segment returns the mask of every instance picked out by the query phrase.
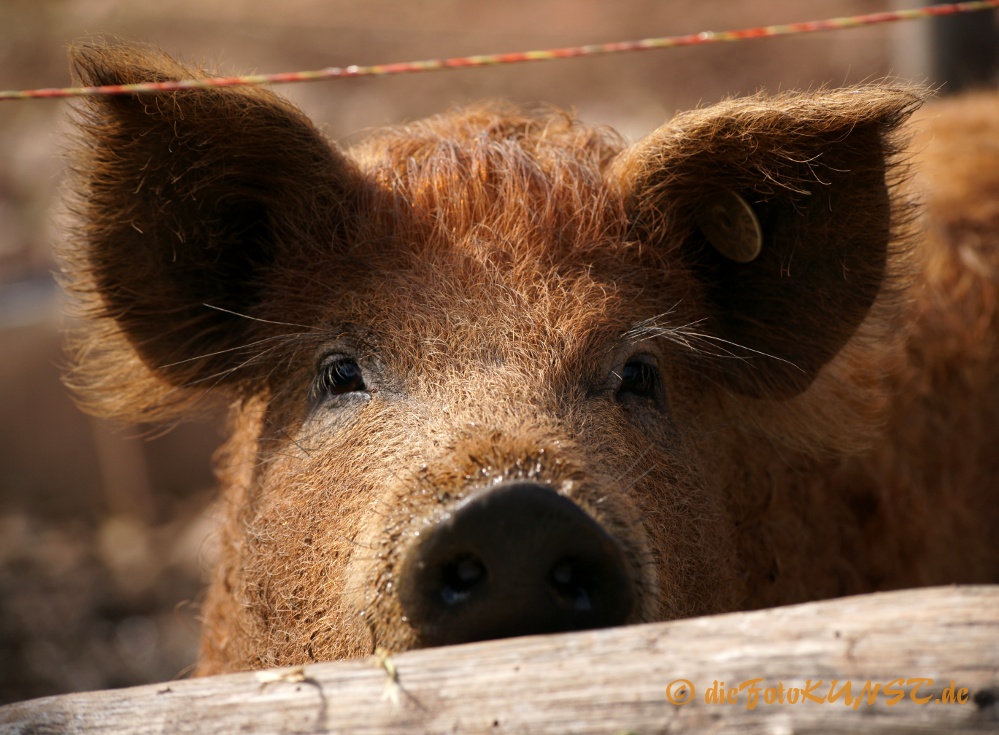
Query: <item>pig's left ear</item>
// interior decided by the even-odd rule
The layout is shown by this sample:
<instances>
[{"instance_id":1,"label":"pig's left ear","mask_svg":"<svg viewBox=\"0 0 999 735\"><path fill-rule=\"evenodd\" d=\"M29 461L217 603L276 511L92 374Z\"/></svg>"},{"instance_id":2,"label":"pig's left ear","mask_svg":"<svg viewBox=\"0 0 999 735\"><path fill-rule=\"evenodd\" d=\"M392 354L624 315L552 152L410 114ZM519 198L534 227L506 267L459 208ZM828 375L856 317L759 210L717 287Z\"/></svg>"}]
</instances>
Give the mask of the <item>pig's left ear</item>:
<instances>
[{"instance_id":1,"label":"pig's left ear","mask_svg":"<svg viewBox=\"0 0 999 735\"><path fill-rule=\"evenodd\" d=\"M890 189L895 178L893 130L921 104L922 97L913 89L876 87L817 93L738 99L680 116L622 154L610 171L626 194L636 239L668 251L669 259L695 275L696 310L706 319L698 328L712 337L719 350L740 359L708 360L705 367L736 392L757 397L786 398L807 389L820 369L844 347L864 319L883 286L899 216Z\"/></svg>"}]
</instances>

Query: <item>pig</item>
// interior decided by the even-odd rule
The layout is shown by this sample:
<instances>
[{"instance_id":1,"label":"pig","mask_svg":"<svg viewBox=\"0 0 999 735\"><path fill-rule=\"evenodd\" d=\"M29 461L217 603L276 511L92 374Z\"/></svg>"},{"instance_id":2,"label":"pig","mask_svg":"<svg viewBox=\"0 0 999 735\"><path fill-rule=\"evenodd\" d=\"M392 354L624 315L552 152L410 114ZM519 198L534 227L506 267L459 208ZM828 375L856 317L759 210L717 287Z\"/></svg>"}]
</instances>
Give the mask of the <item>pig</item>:
<instances>
[{"instance_id":1,"label":"pig","mask_svg":"<svg viewBox=\"0 0 999 735\"><path fill-rule=\"evenodd\" d=\"M991 94L929 107L915 125L906 122L925 102L919 87L884 84L732 99L679 115L635 144L556 109L487 102L374 133L347 149L332 143L293 105L265 88L233 87L92 98L78 106L69 188L73 224L61 254L62 278L84 325L69 339L75 364L66 379L90 412L124 422L172 422L220 409L228 411L229 437L215 458L221 491L217 562L204 602L199 674L213 674L506 637L658 621L920 585L999 581L999 367L997 318L999 251L999 101ZM205 77L160 51L136 45L95 43L73 49L73 65L83 85L104 85Z\"/></svg>"}]
</instances>

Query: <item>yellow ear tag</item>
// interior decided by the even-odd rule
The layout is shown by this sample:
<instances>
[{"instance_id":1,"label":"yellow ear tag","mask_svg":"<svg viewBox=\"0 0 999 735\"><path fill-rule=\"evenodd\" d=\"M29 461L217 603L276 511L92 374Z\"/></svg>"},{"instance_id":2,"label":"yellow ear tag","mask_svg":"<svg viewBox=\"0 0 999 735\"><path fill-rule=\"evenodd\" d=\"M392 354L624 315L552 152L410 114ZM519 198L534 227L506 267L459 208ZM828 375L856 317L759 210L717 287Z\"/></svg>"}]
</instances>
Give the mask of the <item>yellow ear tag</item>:
<instances>
[{"instance_id":1,"label":"yellow ear tag","mask_svg":"<svg viewBox=\"0 0 999 735\"><path fill-rule=\"evenodd\" d=\"M718 252L731 260L741 263L752 262L761 253L763 237L760 223L753 210L745 199L734 191L728 190L719 193L711 198L697 215L696 222L707 239Z\"/></svg>"}]
</instances>

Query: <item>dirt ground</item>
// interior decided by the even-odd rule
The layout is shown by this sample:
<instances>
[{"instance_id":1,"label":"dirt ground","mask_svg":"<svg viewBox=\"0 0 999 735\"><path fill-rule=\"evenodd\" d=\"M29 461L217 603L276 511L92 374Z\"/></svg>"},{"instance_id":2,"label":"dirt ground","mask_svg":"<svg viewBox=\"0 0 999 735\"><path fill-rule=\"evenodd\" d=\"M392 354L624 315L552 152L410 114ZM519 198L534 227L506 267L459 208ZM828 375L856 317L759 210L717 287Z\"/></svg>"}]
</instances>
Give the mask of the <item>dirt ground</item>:
<instances>
[{"instance_id":1,"label":"dirt ground","mask_svg":"<svg viewBox=\"0 0 999 735\"><path fill-rule=\"evenodd\" d=\"M63 101L0 102L0 703L64 692L132 685L184 676L196 654L200 586L211 557L211 453L221 437L218 425L183 426L150 440L151 427L111 427L81 414L59 381L64 307L53 281L52 244L63 236L59 192L70 105ZM614 4L593 0L510 0L501 4L469 0L369 0L365 2L288 0L276 5L258 0L172 1L139 4L101 0L3 0L0 11L0 87L9 89L68 85L66 49L70 43L100 34L146 41L228 72L283 71L543 48L753 26L872 12L891 8L889 0L828 0L809 4L785 0L628 0ZM522 101L543 101L574 108L587 120L611 124L632 138L645 134L681 109L760 89L811 88L880 78L891 73L923 80L928 73L916 23L907 28L882 26L804 36L547 63L376 79L355 79L281 87L337 139L347 140L369 127L414 118L472 99L500 96Z\"/></svg>"}]
</instances>

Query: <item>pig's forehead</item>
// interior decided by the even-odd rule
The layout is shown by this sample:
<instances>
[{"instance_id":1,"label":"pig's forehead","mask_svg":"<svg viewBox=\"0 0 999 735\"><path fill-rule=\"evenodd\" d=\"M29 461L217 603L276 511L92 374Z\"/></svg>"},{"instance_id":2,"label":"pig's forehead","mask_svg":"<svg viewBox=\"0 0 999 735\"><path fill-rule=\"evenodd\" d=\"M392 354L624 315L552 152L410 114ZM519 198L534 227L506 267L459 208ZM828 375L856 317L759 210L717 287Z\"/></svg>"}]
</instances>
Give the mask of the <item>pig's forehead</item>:
<instances>
[{"instance_id":1,"label":"pig's forehead","mask_svg":"<svg viewBox=\"0 0 999 735\"><path fill-rule=\"evenodd\" d=\"M533 361L543 354L584 355L613 344L638 324L670 312L670 324L695 320L688 312L696 300L691 298L689 280L650 266L623 268L611 258L594 257L517 259L487 238L483 241L417 246L406 251L406 256L380 260L355 269L356 276L345 290L338 286L334 276L320 302L326 306L319 316L324 329L346 324L360 326L382 348L423 360L430 353L459 361L520 355Z\"/></svg>"},{"instance_id":2,"label":"pig's forehead","mask_svg":"<svg viewBox=\"0 0 999 735\"><path fill-rule=\"evenodd\" d=\"M504 106L490 105L452 113L381 133L350 151L371 188L360 221L370 214L351 250L350 274L350 287L331 301L329 318L369 324L400 339L489 341L577 339L596 333L627 329L632 322L652 317L690 298L678 263L667 267L660 252L630 238L626 205L619 190L604 175L623 143L611 130L582 126L560 112L530 113Z\"/></svg>"},{"instance_id":3,"label":"pig's forehead","mask_svg":"<svg viewBox=\"0 0 999 735\"><path fill-rule=\"evenodd\" d=\"M384 131L352 152L371 188L371 198L365 206L376 210L388 236L431 246L436 252L444 248L465 248L473 258L485 247L496 256L523 260L573 256L578 249L622 239L626 223L620 194L605 179L605 170L622 148L620 139L608 130L582 126L561 113L528 113L501 106L483 106L432 118L410 126Z\"/></svg>"},{"instance_id":4,"label":"pig's forehead","mask_svg":"<svg viewBox=\"0 0 999 735\"><path fill-rule=\"evenodd\" d=\"M486 271L502 274L504 286L518 288L539 280L548 282L551 273L567 279L584 270L594 278L619 282L637 268L662 262L663 253L632 240L627 201L618 176L606 174L624 146L619 136L608 128L586 126L557 111L530 111L496 103L455 111L407 126L382 131L350 152L361 170L368 186L358 219L365 222L352 247L352 254L406 270L440 271L437 278L452 272Z\"/></svg>"}]
</instances>

